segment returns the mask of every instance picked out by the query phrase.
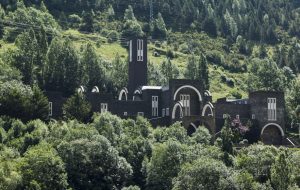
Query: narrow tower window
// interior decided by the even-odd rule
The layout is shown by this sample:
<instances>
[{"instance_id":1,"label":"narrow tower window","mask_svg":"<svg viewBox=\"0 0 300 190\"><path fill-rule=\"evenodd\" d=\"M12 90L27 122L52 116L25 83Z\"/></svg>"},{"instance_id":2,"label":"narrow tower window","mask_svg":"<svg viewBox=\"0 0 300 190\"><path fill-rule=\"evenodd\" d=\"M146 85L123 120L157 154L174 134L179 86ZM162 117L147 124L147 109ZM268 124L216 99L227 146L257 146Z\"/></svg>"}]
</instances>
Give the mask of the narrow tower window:
<instances>
[{"instance_id":1,"label":"narrow tower window","mask_svg":"<svg viewBox=\"0 0 300 190\"><path fill-rule=\"evenodd\" d=\"M158 96L152 96L152 116L154 117L158 117Z\"/></svg>"},{"instance_id":2,"label":"narrow tower window","mask_svg":"<svg viewBox=\"0 0 300 190\"><path fill-rule=\"evenodd\" d=\"M138 39L137 42L137 61L143 61L143 53L144 55L143 50L143 40L142 39Z\"/></svg>"},{"instance_id":3,"label":"narrow tower window","mask_svg":"<svg viewBox=\"0 0 300 190\"><path fill-rule=\"evenodd\" d=\"M185 116L190 116L190 95L186 95L182 94L181 96L180 94L180 100L183 106L184 117Z\"/></svg>"},{"instance_id":4,"label":"narrow tower window","mask_svg":"<svg viewBox=\"0 0 300 190\"><path fill-rule=\"evenodd\" d=\"M130 40L129 47L129 60L131 63L132 59L132 40Z\"/></svg>"},{"instance_id":5,"label":"narrow tower window","mask_svg":"<svg viewBox=\"0 0 300 190\"><path fill-rule=\"evenodd\" d=\"M49 116L52 116L52 109L53 105L52 102L49 102Z\"/></svg>"},{"instance_id":6,"label":"narrow tower window","mask_svg":"<svg viewBox=\"0 0 300 190\"><path fill-rule=\"evenodd\" d=\"M276 98L268 98L268 120L270 121L274 121L278 120L275 118L277 117L276 114Z\"/></svg>"}]
</instances>

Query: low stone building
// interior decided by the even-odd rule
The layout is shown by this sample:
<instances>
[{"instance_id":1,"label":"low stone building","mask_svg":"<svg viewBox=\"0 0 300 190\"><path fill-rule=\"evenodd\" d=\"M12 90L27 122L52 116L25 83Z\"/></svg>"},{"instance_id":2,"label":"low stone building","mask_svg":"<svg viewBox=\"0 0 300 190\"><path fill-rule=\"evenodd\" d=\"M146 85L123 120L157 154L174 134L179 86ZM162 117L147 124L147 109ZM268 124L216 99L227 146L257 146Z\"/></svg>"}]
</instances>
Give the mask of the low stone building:
<instances>
[{"instance_id":1,"label":"low stone building","mask_svg":"<svg viewBox=\"0 0 300 190\"><path fill-rule=\"evenodd\" d=\"M155 126L168 126L178 121L182 122L182 125L186 128L189 135L193 133L200 126L206 126L212 135L216 135L221 129L224 123L224 118L227 113L232 117L245 121L250 120L257 123L259 131L261 135L261 140L267 144L281 144L285 134L285 127L284 114L285 110L284 103L284 94L280 92L262 92L264 91L254 92L249 94L249 99L237 100L220 99L213 103L211 94L207 89L203 89L200 82L196 80L176 79L170 80L168 86L147 86L147 38L137 38L129 41L129 66L128 70L129 78L128 86L123 88L119 94L118 99L114 99L111 94L99 92L97 86L88 91L81 87L79 91L86 94L87 99L91 103L93 112L110 112L124 118L134 118L137 116L142 116L146 118ZM63 115L62 110L63 103L67 100L58 92L46 92L49 100L50 116L54 118L59 118Z\"/></svg>"}]
</instances>

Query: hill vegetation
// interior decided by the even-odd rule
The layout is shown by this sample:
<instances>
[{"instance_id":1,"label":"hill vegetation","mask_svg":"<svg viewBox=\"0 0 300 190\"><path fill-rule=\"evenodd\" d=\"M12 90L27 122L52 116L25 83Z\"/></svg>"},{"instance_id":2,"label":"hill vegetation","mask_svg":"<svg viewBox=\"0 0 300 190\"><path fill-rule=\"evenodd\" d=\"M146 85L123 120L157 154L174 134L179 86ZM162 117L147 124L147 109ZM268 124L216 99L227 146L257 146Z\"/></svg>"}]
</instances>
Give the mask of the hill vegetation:
<instances>
[{"instance_id":1,"label":"hill vegetation","mask_svg":"<svg viewBox=\"0 0 300 190\"><path fill-rule=\"evenodd\" d=\"M148 80L150 85L166 84L170 78L185 78L198 80L211 91L215 100L221 97L246 98L248 91L261 90L271 90L284 91L286 95L287 125L300 123L300 3L296 0L232 0L218 1L174 0L170 1L162 0L145 1L127 0L81 0L65 1L49 0L45 1L35 0L1 0L0 8L0 189L121 189L126 190L151 189L238 189L297 189L300 185L299 167L300 153L297 149L285 149L257 144L238 150L234 149L233 144L247 145L246 134L242 133L227 121L218 139L213 144L211 135L204 127L200 127L192 137L186 136L186 131L177 123L169 128L154 128L144 119L139 117L135 120L123 120L108 113L92 115L89 105L81 94L76 93L77 88L82 85L90 90L97 85L100 91L112 93L116 97L121 88L127 85L127 41L134 36L149 36L148 55ZM64 107L64 118L60 121L48 120L48 101L42 91L62 91L68 100ZM150 9L149 2L153 2L153 19L149 17Z\"/></svg>"}]
</instances>

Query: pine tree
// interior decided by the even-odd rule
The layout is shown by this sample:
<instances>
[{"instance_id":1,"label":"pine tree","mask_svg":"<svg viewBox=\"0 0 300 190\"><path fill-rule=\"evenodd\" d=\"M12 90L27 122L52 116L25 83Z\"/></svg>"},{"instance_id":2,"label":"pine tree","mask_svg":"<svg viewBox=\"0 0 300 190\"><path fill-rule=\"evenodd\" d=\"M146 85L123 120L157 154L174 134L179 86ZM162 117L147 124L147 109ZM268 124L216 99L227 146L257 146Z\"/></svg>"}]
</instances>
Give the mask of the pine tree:
<instances>
[{"instance_id":1,"label":"pine tree","mask_svg":"<svg viewBox=\"0 0 300 190\"><path fill-rule=\"evenodd\" d=\"M206 56L202 53L201 52L200 58L198 62L198 81L199 79L201 83L203 88L206 90L209 90L210 86L209 81L209 75L208 64L206 58Z\"/></svg>"},{"instance_id":2,"label":"pine tree","mask_svg":"<svg viewBox=\"0 0 300 190\"><path fill-rule=\"evenodd\" d=\"M108 16L108 20L112 21L113 20L115 16L115 12L112 5L110 4L108 9L107 12Z\"/></svg>"},{"instance_id":3,"label":"pine tree","mask_svg":"<svg viewBox=\"0 0 300 190\"><path fill-rule=\"evenodd\" d=\"M198 77L197 68L198 70L197 65L197 59L195 55L191 55L193 56L189 57L187 65L185 72L185 78L192 79L192 80L196 80Z\"/></svg>"},{"instance_id":4,"label":"pine tree","mask_svg":"<svg viewBox=\"0 0 300 190\"><path fill-rule=\"evenodd\" d=\"M18 36L16 40L16 45L18 49L17 49L15 58L14 63L16 67L20 69L23 75L23 81L25 84L32 85L36 82L35 67L37 63L38 59L37 60L38 43L34 32L32 29Z\"/></svg>"},{"instance_id":5,"label":"pine tree","mask_svg":"<svg viewBox=\"0 0 300 190\"><path fill-rule=\"evenodd\" d=\"M37 64L36 74L37 80L40 87L44 86L45 75L45 71L46 59L48 48L48 41L46 32L43 26L40 31L40 32L36 35L38 47L37 52L37 61L36 66Z\"/></svg>"},{"instance_id":6,"label":"pine tree","mask_svg":"<svg viewBox=\"0 0 300 190\"><path fill-rule=\"evenodd\" d=\"M83 122L87 122L89 119L91 112L91 106L87 100L86 100L84 95L80 93L76 92L74 95L69 98L63 106L63 110L65 114L65 118L68 119L72 119L70 120L76 119L79 121Z\"/></svg>"},{"instance_id":7,"label":"pine tree","mask_svg":"<svg viewBox=\"0 0 300 190\"><path fill-rule=\"evenodd\" d=\"M164 38L162 39L166 38L167 32L166 26L163 18L161 14L162 13L158 13L158 17L155 21L155 23L153 33L153 37L156 38Z\"/></svg>"},{"instance_id":8,"label":"pine tree","mask_svg":"<svg viewBox=\"0 0 300 190\"><path fill-rule=\"evenodd\" d=\"M0 20L3 21L5 16L5 12L0 3ZM4 32L3 33L4 28L2 23L0 23L0 40L3 36Z\"/></svg>"},{"instance_id":9,"label":"pine tree","mask_svg":"<svg viewBox=\"0 0 300 190\"><path fill-rule=\"evenodd\" d=\"M90 10L86 12L84 10L82 13L82 22L83 22L80 28L83 31L90 32L94 32L94 19L95 15L93 11L94 10Z\"/></svg>"},{"instance_id":10,"label":"pine tree","mask_svg":"<svg viewBox=\"0 0 300 190\"><path fill-rule=\"evenodd\" d=\"M166 83L171 79L175 79L179 77L179 71L176 65L173 64L169 58L168 60L164 61L163 62L161 65L161 72L164 77L164 84L168 84Z\"/></svg>"},{"instance_id":11,"label":"pine tree","mask_svg":"<svg viewBox=\"0 0 300 190\"><path fill-rule=\"evenodd\" d=\"M82 77L82 72L81 74L82 69L78 53L73 45L69 39L67 39L64 43L64 47L63 51L64 55L62 64L64 64L65 68L65 73L64 77L63 86L64 91L66 94L70 94L74 93L75 89L79 87L81 85Z\"/></svg>"},{"instance_id":12,"label":"pine tree","mask_svg":"<svg viewBox=\"0 0 300 190\"><path fill-rule=\"evenodd\" d=\"M94 86L98 86L99 90L100 89L104 86L104 82L105 78L103 68L101 67L102 61L98 56L96 52L96 50L91 43L88 43L85 47L85 48L82 54L82 61L81 59L82 66L83 70L82 68L83 84L86 85L90 89Z\"/></svg>"},{"instance_id":13,"label":"pine tree","mask_svg":"<svg viewBox=\"0 0 300 190\"><path fill-rule=\"evenodd\" d=\"M30 100L30 104L29 109L31 110L27 113L31 113L30 114L29 118L32 120L37 119L46 120L48 119L49 111L48 99L38 87L39 86L34 86L32 90L33 92L33 94Z\"/></svg>"},{"instance_id":14,"label":"pine tree","mask_svg":"<svg viewBox=\"0 0 300 190\"><path fill-rule=\"evenodd\" d=\"M221 131L222 147L222 149L223 151L228 153L231 154L233 153L233 138L234 138L232 130L230 124L230 118L227 114L227 119L226 117L224 125Z\"/></svg>"},{"instance_id":15,"label":"pine tree","mask_svg":"<svg viewBox=\"0 0 300 190\"><path fill-rule=\"evenodd\" d=\"M135 37L139 37L143 36L144 33L143 33L141 25L138 22L134 15L132 7L129 4L128 9L125 10L124 18L125 22L123 26L122 37L129 38Z\"/></svg>"}]
</instances>

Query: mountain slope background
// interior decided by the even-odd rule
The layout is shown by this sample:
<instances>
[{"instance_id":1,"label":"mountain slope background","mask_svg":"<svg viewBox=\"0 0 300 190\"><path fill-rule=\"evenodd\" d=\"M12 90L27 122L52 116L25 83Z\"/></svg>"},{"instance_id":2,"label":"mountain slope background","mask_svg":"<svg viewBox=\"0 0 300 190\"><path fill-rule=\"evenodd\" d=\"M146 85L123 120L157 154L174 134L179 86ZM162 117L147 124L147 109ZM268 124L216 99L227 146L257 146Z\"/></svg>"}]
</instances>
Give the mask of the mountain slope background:
<instances>
[{"instance_id":1,"label":"mountain slope background","mask_svg":"<svg viewBox=\"0 0 300 190\"><path fill-rule=\"evenodd\" d=\"M109 71L118 58L125 63L127 59L126 42L131 36L145 35L151 38L149 49L149 82L154 85L166 83L168 77L181 78L193 78L187 70L190 62L197 59L201 54L205 54L209 67L210 89L215 99L226 96L239 98L247 96L248 87L247 78L249 66L254 58L267 59L275 62L279 68L289 67L297 75L300 70L300 46L299 42L300 30L300 4L297 0L273 1L269 0L265 1L253 0L201 1L189 0L161 1L157 0L149 1L108 1L104 0L84 1L57 1L53 0L45 1L1 1L2 8L0 12L1 46L0 51L3 62L7 62L7 52L13 51L18 48L15 41L18 35L25 31L32 30L36 33L43 27L47 36L48 46L54 37L69 38L76 50L80 53L84 44L92 43L96 52L102 61L105 73L110 73L104 78L117 78ZM112 82L105 84L115 91L127 82ZM170 61L175 73L164 73L162 67Z\"/></svg>"}]
</instances>

